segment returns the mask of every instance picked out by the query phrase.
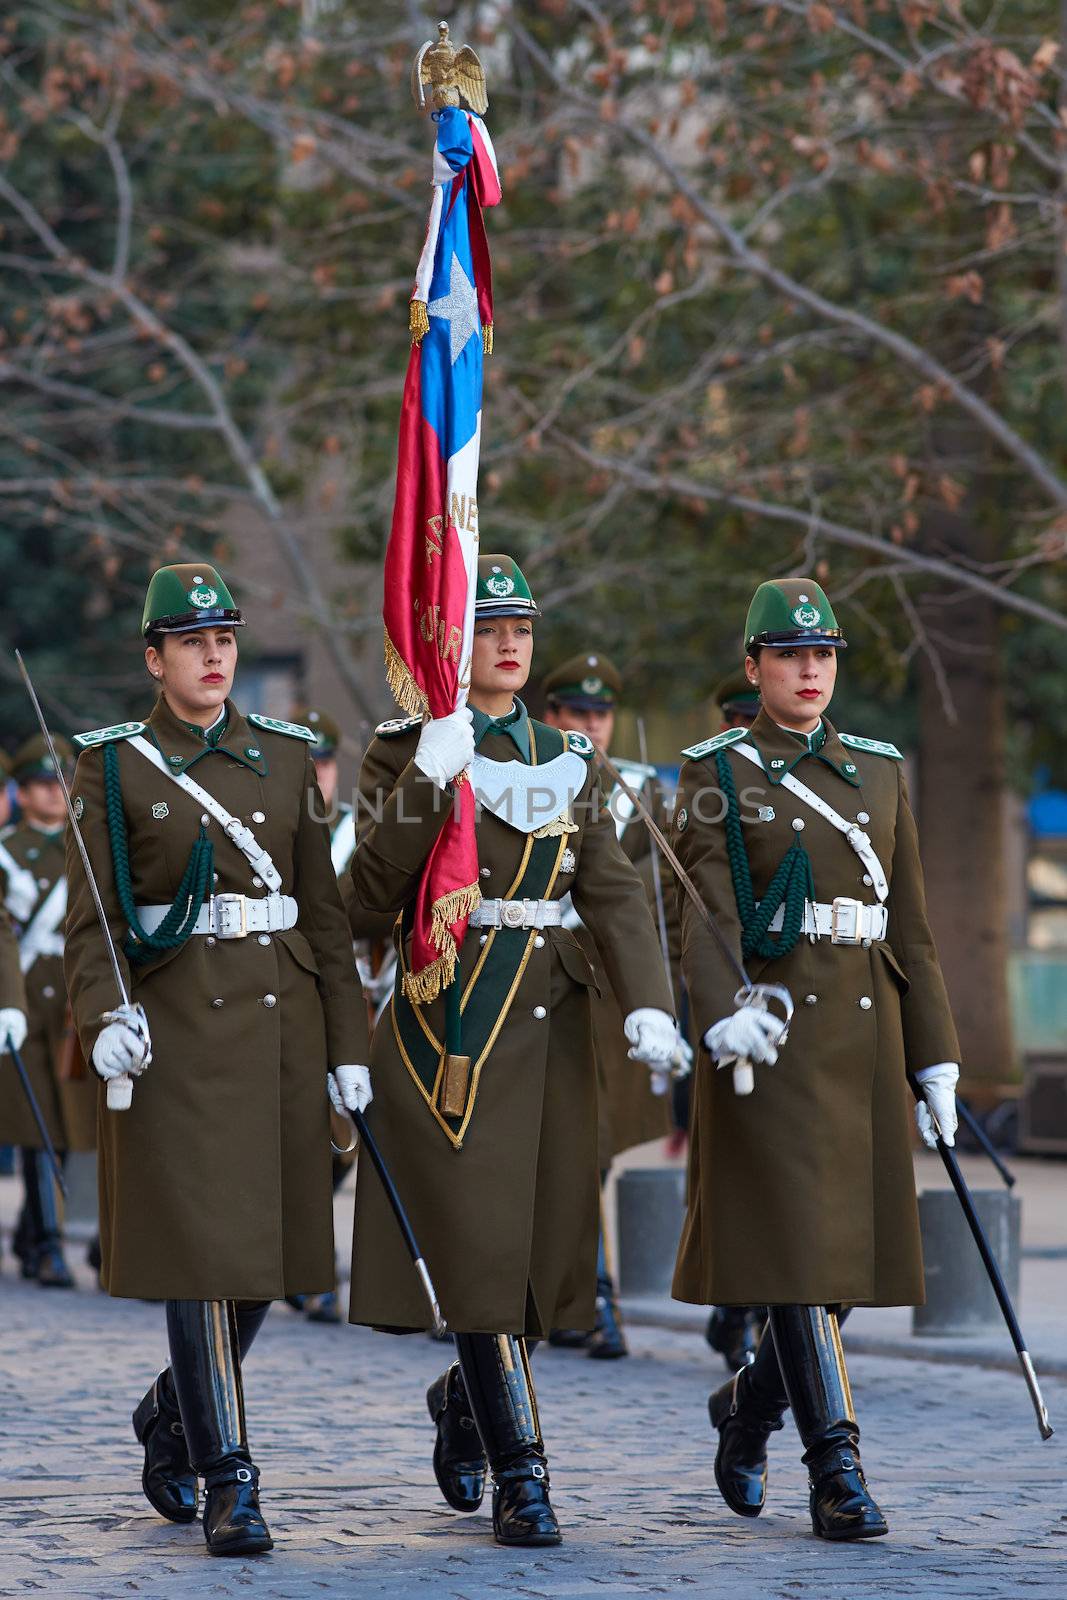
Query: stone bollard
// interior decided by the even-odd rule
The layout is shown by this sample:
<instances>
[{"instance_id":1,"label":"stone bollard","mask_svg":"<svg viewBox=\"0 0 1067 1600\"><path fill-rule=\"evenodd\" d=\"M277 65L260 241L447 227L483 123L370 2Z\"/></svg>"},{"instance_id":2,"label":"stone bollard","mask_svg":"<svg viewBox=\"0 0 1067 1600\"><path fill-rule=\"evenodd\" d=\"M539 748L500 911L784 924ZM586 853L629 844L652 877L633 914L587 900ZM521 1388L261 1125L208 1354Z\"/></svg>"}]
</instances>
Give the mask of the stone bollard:
<instances>
[{"instance_id":1,"label":"stone bollard","mask_svg":"<svg viewBox=\"0 0 1067 1600\"><path fill-rule=\"evenodd\" d=\"M919 1212L926 1280L926 1305L913 1309L912 1332L917 1335L957 1335L1004 1329L1002 1316L983 1264L954 1190L924 1190L919 1196ZM1003 1189L972 1191L975 1208L1014 1304L1019 1308L1021 1201L1015 1194Z\"/></svg>"},{"instance_id":2,"label":"stone bollard","mask_svg":"<svg viewBox=\"0 0 1067 1600\"><path fill-rule=\"evenodd\" d=\"M618 1278L619 1292L625 1296L669 1296L685 1207L685 1171L680 1169L641 1168L625 1171L619 1176L616 1187Z\"/></svg>"},{"instance_id":3,"label":"stone bollard","mask_svg":"<svg viewBox=\"0 0 1067 1600\"><path fill-rule=\"evenodd\" d=\"M68 1194L64 1209L64 1230L69 1238L87 1243L97 1231L97 1158L95 1152L70 1152L66 1160L64 1173Z\"/></svg>"}]
</instances>

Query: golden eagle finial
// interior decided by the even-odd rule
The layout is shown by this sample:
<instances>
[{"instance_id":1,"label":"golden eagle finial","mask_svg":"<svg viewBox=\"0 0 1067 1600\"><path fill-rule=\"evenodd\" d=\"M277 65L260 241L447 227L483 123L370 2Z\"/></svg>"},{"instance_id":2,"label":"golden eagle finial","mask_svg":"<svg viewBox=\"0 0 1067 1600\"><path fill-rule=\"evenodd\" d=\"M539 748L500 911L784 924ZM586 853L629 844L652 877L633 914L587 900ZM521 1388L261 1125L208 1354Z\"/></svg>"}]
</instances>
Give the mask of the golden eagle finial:
<instances>
[{"instance_id":1,"label":"golden eagle finial","mask_svg":"<svg viewBox=\"0 0 1067 1600\"><path fill-rule=\"evenodd\" d=\"M468 45L456 51L450 40L448 23L442 20L438 25L438 41L425 43L419 50L412 67L411 84L413 97L419 110L436 110L459 106L461 95L478 115L483 115L488 107L485 73L477 55Z\"/></svg>"}]
</instances>

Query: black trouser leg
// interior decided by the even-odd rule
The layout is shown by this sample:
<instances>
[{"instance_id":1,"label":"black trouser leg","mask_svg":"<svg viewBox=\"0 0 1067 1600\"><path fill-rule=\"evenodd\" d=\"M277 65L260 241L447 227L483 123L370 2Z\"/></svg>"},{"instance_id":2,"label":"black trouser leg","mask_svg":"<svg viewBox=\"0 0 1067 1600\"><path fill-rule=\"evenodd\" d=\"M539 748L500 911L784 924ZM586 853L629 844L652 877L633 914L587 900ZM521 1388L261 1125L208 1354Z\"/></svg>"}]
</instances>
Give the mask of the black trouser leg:
<instances>
[{"instance_id":1,"label":"black trouser leg","mask_svg":"<svg viewBox=\"0 0 1067 1600\"><path fill-rule=\"evenodd\" d=\"M804 1448L803 1459L809 1470L813 1531L821 1538L842 1541L878 1536L888 1531L883 1515L867 1491L859 1455L859 1429L855 1416L836 1314L823 1306L776 1306L769 1309L769 1325L789 1401Z\"/></svg>"},{"instance_id":2,"label":"black trouser leg","mask_svg":"<svg viewBox=\"0 0 1067 1600\"><path fill-rule=\"evenodd\" d=\"M172 1376L192 1468L205 1479L204 1533L210 1553L220 1555L250 1554L271 1549L272 1542L258 1505L258 1475L249 1452L245 1422L237 1314L233 1301L168 1300L166 1307ZM257 1305L257 1314L245 1320L253 1336L262 1321L262 1307Z\"/></svg>"},{"instance_id":3,"label":"black trouser leg","mask_svg":"<svg viewBox=\"0 0 1067 1600\"><path fill-rule=\"evenodd\" d=\"M705 1338L711 1349L722 1355L728 1370L731 1374L752 1361L758 1344L760 1331L766 1317L765 1307L731 1306L712 1306L705 1332Z\"/></svg>"},{"instance_id":4,"label":"black trouser leg","mask_svg":"<svg viewBox=\"0 0 1067 1600\"><path fill-rule=\"evenodd\" d=\"M37 1253L36 1279L43 1287L74 1288L74 1280L63 1254L61 1228L56 1187L51 1164L44 1153L24 1149L22 1155L27 1197L36 1233Z\"/></svg>"},{"instance_id":5,"label":"black trouser leg","mask_svg":"<svg viewBox=\"0 0 1067 1600\"><path fill-rule=\"evenodd\" d=\"M559 1544L561 1536L548 1496L549 1479L525 1341L511 1335L456 1334L456 1351L469 1403L494 1480L493 1515L494 1535L501 1544L538 1545Z\"/></svg>"},{"instance_id":6,"label":"black trouser leg","mask_svg":"<svg viewBox=\"0 0 1067 1600\"><path fill-rule=\"evenodd\" d=\"M608 1256L603 1217L601 1213L601 1224L598 1242L596 1308L596 1326L587 1343L587 1353L593 1359L615 1359L627 1356L628 1352Z\"/></svg>"}]
</instances>

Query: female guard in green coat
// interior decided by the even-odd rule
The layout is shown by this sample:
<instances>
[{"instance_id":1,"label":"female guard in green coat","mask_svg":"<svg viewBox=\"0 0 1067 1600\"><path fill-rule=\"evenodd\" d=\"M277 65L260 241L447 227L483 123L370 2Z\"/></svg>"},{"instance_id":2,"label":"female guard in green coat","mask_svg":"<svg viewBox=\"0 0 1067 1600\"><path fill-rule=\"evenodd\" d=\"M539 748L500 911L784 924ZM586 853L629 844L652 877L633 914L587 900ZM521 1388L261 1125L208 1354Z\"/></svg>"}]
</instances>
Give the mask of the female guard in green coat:
<instances>
[{"instance_id":1,"label":"female guard in green coat","mask_svg":"<svg viewBox=\"0 0 1067 1600\"><path fill-rule=\"evenodd\" d=\"M132 1003L120 1007L110 959L73 836L68 841L67 978L83 1049L115 1102L115 1082L134 1078L129 1109L102 1111L100 1125L102 1283L112 1295L165 1300L171 1361L133 1414L135 1430L145 1449L144 1490L155 1509L176 1522L196 1519L199 1475L205 1479L204 1534L211 1554L236 1556L270 1549L245 1429L240 1365L273 1298L329 1290L334 1281L328 1067L355 1105L370 1102L366 1017L309 750L315 736L299 725L239 712L229 698L243 619L217 571L201 563L159 569L150 583L143 619L147 668L162 691L149 719L81 735L73 801Z\"/></svg>"},{"instance_id":2,"label":"female guard in green coat","mask_svg":"<svg viewBox=\"0 0 1067 1600\"><path fill-rule=\"evenodd\" d=\"M482 904L472 913L453 996L462 996L461 1053L446 1050L446 997L415 1004L399 984L371 1042L376 1094L371 1124L404 1199L456 1342L457 1362L429 1389L428 1400L438 1431L433 1463L444 1498L457 1510L476 1511L492 1469L494 1534L501 1544L547 1545L559 1542L525 1344L557 1327L593 1326L599 1214L596 1139L596 1088L588 1007L593 974L573 935L562 926L561 899L568 890L592 935L622 1010L633 1059L663 1068L674 1055L676 1032L657 936L640 881L618 844L613 821L601 801L590 740L532 721L517 696L530 674L536 607L519 567L507 556L480 557L469 707L442 719L384 724L365 756L360 782L359 842L353 861L351 914L395 915L402 970L409 960L411 919L424 863L449 811L451 782L468 768L481 806L477 836ZM429 1326L421 1289L372 1171L359 1163L350 1319L400 1332Z\"/></svg>"},{"instance_id":3,"label":"female guard in green coat","mask_svg":"<svg viewBox=\"0 0 1067 1600\"><path fill-rule=\"evenodd\" d=\"M719 1068L695 1071L687 1215L675 1274L674 1295L697 1304L767 1304L770 1324L753 1363L709 1399L710 1416L720 1434L715 1479L731 1509L755 1517L765 1502L767 1440L791 1405L809 1468L813 1530L823 1539L848 1540L885 1534L886 1521L866 1490L835 1308L922 1302L923 1280L910 1145L908 1072L922 1083L919 1128L931 1143L933 1115L949 1143L954 1135L958 1043L925 910L923 878L899 752L889 744L836 732L826 715L845 641L822 588L809 578L761 584L750 607L745 633L746 673L763 700L752 728L733 728L685 752L674 829L678 857L752 981L783 984L796 1004L788 1035L771 1011L735 1000L738 980L687 895L680 894L684 968L698 1034ZM756 1066L754 1093L736 1093L732 1065L744 1059Z\"/></svg>"}]
</instances>

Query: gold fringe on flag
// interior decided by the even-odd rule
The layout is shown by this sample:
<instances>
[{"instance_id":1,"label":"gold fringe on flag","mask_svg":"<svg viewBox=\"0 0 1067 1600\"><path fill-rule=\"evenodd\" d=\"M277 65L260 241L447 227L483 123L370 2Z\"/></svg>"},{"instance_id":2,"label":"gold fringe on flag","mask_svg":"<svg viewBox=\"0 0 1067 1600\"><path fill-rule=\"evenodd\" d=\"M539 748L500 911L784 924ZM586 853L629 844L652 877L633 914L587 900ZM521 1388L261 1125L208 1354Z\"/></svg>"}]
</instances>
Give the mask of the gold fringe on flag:
<instances>
[{"instance_id":1,"label":"gold fringe on flag","mask_svg":"<svg viewBox=\"0 0 1067 1600\"><path fill-rule=\"evenodd\" d=\"M422 338L429 332L429 321L426 303L418 300L412 300L409 305L409 327L412 345L420 345Z\"/></svg>"},{"instance_id":2,"label":"gold fringe on flag","mask_svg":"<svg viewBox=\"0 0 1067 1600\"><path fill-rule=\"evenodd\" d=\"M457 947L450 930L453 923L463 916L467 916L482 903L480 886L474 885L451 891L433 904L431 916L431 939L441 952L436 959L418 972L409 971L403 977L403 990L408 999L417 1004L429 1004L453 981L458 957Z\"/></svg>"},{"instance_id":3,"label":"gold fringe on flag","mask_svg":"<svg viewBox=\"0 0 1067 1600\"><path fill-rule=\"evenodd\" d=\"M407 664L386 633L384 641L384 655L387 683L401 709L412 716L425 716L429 710L428 698L424 690L419 686Z\"/></svg>"},{"instance_id":4,"label":"gold fringe on flag","mask_svg":"<svg viewBox=\"0 0 1067 1600\"><path fill-rule=\"evenodd\" d=\"M492 356L494 348L494 324L491 321L483 326L482 332L483 336L483 354Z\"/></svg>"}]
</instances>

